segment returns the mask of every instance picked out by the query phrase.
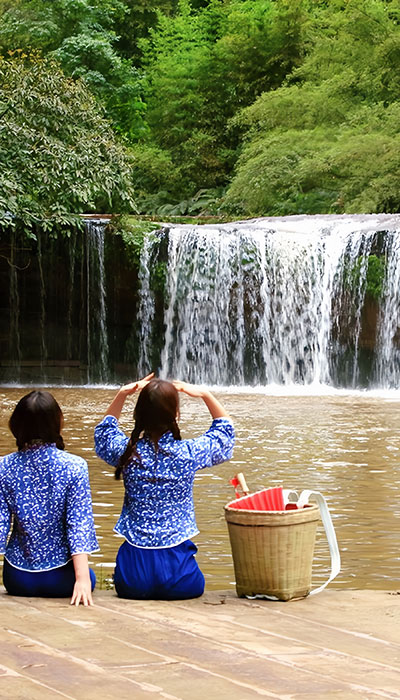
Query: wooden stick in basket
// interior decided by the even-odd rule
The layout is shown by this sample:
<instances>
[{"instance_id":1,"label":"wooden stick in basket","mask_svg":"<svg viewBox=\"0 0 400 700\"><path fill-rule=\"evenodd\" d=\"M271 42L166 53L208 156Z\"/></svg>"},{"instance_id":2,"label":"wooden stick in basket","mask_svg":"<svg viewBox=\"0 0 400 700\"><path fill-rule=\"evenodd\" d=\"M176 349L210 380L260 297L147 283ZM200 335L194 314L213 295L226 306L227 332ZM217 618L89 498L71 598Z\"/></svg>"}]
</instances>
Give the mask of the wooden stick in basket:
<instances>
[{"instance_id":1,"label":"wooden stick in basket","mask_svg":"<svg viewBox=\"0 0 400 700\"><path fill-rule=\"evenodd\" d=\"M248 495L249 493L249 489L248 487L243 473L239 473L236 475L239 483L244 495Z\"/></svg>"}]
</instances>

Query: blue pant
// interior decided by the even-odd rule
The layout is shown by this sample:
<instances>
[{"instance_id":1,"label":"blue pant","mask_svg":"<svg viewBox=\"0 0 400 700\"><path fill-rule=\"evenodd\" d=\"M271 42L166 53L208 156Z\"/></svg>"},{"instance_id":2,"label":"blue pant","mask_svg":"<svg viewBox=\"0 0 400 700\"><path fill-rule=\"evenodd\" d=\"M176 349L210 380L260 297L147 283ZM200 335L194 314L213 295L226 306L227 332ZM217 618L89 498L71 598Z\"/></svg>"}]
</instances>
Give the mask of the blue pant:
<instances>
[{"instance_id":1,"label":"blue pant","mask_svg":"<svg viewBox=\"0 0 400 700\"><path fill-rule=\"evenodd\" d=\"M152 549L144 549L132 546L126 540L121 546L118 552L114 577L115 588L119 597L134 599L150 599L175 600L199 597L204 591L205 579L195 559L197 548L192 541L188 540L172 548Z\"/></svg>"},{"instance_id":2,"label":"blue pant","mask_svg":"<svg viewBox=\"0 0 400 700\"><path fill-rule=\"evenodd\" d=\"M4 559L3 570L3 582L6 589L9 594L14 596L37 597L51 597L56 598L71 597L75 583L75 574L72 560L63 566L45 571L32 572L19 569L10 565L6 559ZM95 586L96 578L94 572L89 569L92 587L92 592Z\"/></svg>"}]
</instances>

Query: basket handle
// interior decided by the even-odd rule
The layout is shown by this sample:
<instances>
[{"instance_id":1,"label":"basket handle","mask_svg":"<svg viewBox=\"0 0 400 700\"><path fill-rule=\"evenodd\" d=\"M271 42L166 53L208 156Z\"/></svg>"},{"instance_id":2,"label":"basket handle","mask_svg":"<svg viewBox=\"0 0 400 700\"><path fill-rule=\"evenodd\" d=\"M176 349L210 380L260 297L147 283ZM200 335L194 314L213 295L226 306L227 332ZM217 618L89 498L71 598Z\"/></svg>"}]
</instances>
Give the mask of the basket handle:
<instances>
[{"instance_id":1,"label":"basket handle","mask_svg":"<svg viewBox=\"0 0 400 700\"><path fill-rule=\"evenodd\" d=\"M320 592L337 576L340 571L341 565L340 554L337 542L336 534L333 525L330 513L324 496L319 492L311 490L303 490L300 495L297 504L298 508L302 508L309 502L309 498L312 497L317 501L328 542L331 560L331 571L328 580L320 586L310 591L309 595L313 595Z\"/></svg>"}]
</instances>

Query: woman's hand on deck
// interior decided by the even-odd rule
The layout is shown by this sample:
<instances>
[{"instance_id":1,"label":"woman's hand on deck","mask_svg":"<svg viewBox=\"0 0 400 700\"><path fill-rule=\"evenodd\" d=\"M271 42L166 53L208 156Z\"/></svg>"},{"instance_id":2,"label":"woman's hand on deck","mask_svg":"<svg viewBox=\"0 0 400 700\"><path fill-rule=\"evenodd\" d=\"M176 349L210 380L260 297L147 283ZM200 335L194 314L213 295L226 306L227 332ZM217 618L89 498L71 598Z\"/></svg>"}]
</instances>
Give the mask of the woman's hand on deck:
<instances>
[{"instance_id":1,"label":"woman's hand on deck","mask_svg":"<svg viewBox=\"0 0 400 700\"><path fill-rule=\"evenodd\" d=\"M70 604L78 606L81 602L85 606L92 606L93 604L90 575L88 580L81 581L76 580L73 591L73 592Z\"/></svg>"},{"instance_id":2,"label":"woman's hand on deck","mask_svg":"<svg viewBox=\"0 0 400 700\"><path fill-rule=\"evenodd\" d=\"M88 556L85 552L78 554L72 555L75 577L75 583L71 600L71 605L76 605L77 607L81 603L85 606L91 606L93 604L90 573L88 563Z\"/></svg>"}]
</instances>

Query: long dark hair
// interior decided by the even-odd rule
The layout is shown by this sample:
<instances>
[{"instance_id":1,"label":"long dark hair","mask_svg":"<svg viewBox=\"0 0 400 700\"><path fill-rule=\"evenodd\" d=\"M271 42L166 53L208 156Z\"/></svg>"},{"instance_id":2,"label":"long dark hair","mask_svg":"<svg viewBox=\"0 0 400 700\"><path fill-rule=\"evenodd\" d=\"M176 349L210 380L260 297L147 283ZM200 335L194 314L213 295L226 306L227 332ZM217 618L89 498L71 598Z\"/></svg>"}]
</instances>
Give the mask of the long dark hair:
<instances>
[{"instance_id":1,"label":"long dark hair","mask_svg":"<svg viewBox=\"0 0 400 700\"><path fill-rule=\"evenodd\" d=\"M33 443L37 442L42 443L55 443L59 449L64 449L64 442L61 435L61 431L63 416L60 406L52 395L46 391L37 391L35 390L24 396L17 404L9 420L9 427L16 440L18 450L22 450Z\"/></svg>"},{"instance_id":2,"label":"long dark hair","mask_svg":"<svg viewBox=\"0 0 400 700\"><path fill-rule=\"evenodd\" d=\"M115 472L115 478L119 479L125 466L135 454L135 448L140 436L145 433L157 446L158 440L165 432L171 431L176 441L181 439L179 427L176 420L179 408L179 395L172 383L161 379L152 379L140 393L134 411L135 425L126 449L121 457Z\"/></svg>"}]
</instances>

